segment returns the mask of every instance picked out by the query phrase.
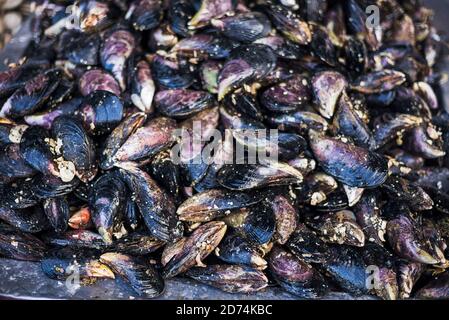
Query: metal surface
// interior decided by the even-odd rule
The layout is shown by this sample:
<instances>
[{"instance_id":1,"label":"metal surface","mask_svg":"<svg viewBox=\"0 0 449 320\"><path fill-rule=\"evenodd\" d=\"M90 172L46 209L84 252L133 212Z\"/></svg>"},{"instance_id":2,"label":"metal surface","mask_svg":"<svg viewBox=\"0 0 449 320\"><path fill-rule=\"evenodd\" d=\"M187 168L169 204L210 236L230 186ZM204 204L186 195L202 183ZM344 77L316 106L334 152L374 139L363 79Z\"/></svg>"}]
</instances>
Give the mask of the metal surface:
<instances>
[{"instance_id":1,"label":"metal surface","mask_svg":"<svg viewBox=\"0 0 449 320\"><path fill-rule=\"evenodd\" d=\"M138 299L132 291L123 283L119 280L102 280L92 285L80 287L77 291L71 293L64 281L51 280L42 273L39 263L34 263L0 259L0 297L22 299ZM177 278L166 282L165 293L157 299L173 300L177 299L182 300L192 299L197 300L217 299L240 300L254 299L267 300L288 300L297 298L275 287L270 287L258 293L249 295L237 294L229 294L208 286L202 285L189 279ZM0 71L5 68L4 61L16 61L21 56L30 37L29 27L26 23L17 37L0 53ZM436 17L435 21L438 28L444 30L449 24L445 14L449 6L449 0L429 0L423 2L435 9ZM350 299L351 297L342 293L333 293L325 298L330 299ZM449 94L445 94L446 106L449 106ZM446 70L449 70L449 61L446 61ZM449 82L445 91L449 93Z\"/></svg>"}]
</instances>

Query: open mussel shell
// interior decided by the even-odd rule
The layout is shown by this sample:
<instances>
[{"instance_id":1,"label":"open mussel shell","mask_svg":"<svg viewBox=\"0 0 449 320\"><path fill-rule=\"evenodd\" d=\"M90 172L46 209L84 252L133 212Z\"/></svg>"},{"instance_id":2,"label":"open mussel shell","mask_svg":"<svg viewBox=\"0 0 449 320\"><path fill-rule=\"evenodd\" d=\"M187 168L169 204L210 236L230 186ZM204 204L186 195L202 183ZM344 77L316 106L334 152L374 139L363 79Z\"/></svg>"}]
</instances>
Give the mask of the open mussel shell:
<instances>
[{"instance_id":1,"label":"open mussel shell","mask_svg":"<svg viewBox=\"0 0 449 320\"><path fill-rule=\"evenodd\" d=\"M28 233L24 233L13 228L7 225L0 224L0 255L11 259L29 261L39 261L43 258L45 254L47 249L45 245L36 237Z\"/></svg>"},{"instance_id":2,"label":"open mussel shell","mask_svg":"<svg viewBox=\"0 0 449 320\"><path fill-rule=\"evenodd\" d=\"M326 294L329 289L324 277L310 265L304 262L279 246L274 246L270 252L268 258L268 266L270 273L278 284L287 291L301 298L312 299L318 298Z\"/></svg>"},{"instance_id":3,"label":"open mussel shell","mask_svg":"<svg viewBox=\"0 0 449 320\"><path fill-rule=\"evenodd\" d=\"M143 259L124 254L113 252L102 254L99 261L110 267L113 271L113 272L122 277L139 296L150 298L154 298L162 294L165 286L162 278L154 266L153 266Z\"/></svg>"},{"instance_id":4,"label":"open mussel shell","mask_svg":"<svg viewBox=\"0 0 449 320\"><path fill-rule=\"evenodd\" d=\"M231 265L211 265L204 268L191 268L186 274L187 276L200 282L230 293L252 293L264 289L268 284L268 280L262 271L257 270L247 266Z\"/></svg>"},{"instance_id":5,"label":"open mussel shell","mask_svg":"<svg viewBox=\"0 0 449 320\"><path fill-rule=\"evenodd\" d=\"M227 229L226 223L219 221L213 221L202 225L196 229L186 240L180 251L172 257L172 258L165 266L163 274L164 278L170 278L186 271L196 265L201 266L205 266L202 262L217 246L222 239Z\"/></svg>"}]
</instances>

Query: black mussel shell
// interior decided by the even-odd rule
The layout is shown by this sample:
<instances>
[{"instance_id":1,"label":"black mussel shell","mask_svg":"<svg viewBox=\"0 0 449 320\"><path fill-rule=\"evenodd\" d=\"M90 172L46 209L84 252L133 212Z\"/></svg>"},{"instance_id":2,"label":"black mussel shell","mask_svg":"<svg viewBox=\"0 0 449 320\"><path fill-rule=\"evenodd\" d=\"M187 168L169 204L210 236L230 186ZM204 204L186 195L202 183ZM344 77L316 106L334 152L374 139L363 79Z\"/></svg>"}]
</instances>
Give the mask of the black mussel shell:
<instances>
[{"instance_id":1,"label":"black mussel shell","mask_svg":"<svg viewBox=\"0 0 449 320\"><path fill-rule=\"evenodd\" d=\"M84 129L81 122L71 117L63 116L59 117L53 122L52 131L53 136L61 146L60 150L65 160L70 161L74 164L78 178L82 181L85 182L92 180L96 174L96 159L94 142L93 142Z\"/></svg>"},{"instance_id":2,"label":"black mussel shell","mask_svg":"<svg viewBox=\"0 0 449 320\"><path fill-rule=\"evenodd\" d=\"M29 261L39 261L43 258L45 254L47 249L45 245L36 237L30 234L21 232L12 227L0 223L0 255L11 259Z\"/></svg>"},{"instance_id":3,"label":"black mussel shell","mask_svg":"<svg viewBox=\"0 0 449 320\"><path fill-rule=\"evenodd\" d=\"M56 232L63 232L67 230L68 226L68 221L70 217L70 211L69 204L65 197L59 197L57 198L48 198L43 201L43 208L46 215L50 223Z\"/></svg>"},{"instance_id":4,"label":"black mussel shell","mask_svg":"<svg viewBox=\"0 0 449 320\"><path fill-rule=\"evenodd\" d=\"M86 96L80 110L74 114L81 118L87 131L95 135L101 135L110 132L122 119L124 115L124 109L123 102L114 94L107 91L97 90Z\"/></svg>"},{"instance_id":5,"label":"black mussel shell","mask_svg":"<svg viewBox=\"0 0 449 320\"><path fill-rule=\"evenodd\" d=\"M92 220L99 233L107 244L112 244L113 234L121 232L123 209L125 204L126 188L124 183L116 172L112 171L104 174L97 179L93 184L89 194L89 204L92 214Z\"/></svg>"},{"instance_id":6,"label":"black mussel shell","mask_svg":"<svg viewBox=\"0 0 449 320\"><path fill-rule=\"evenodd\" d=\"M161 19L162 19L163 11L161 7L161 0L136 0L131 3L131 9L132 11L130 19L132 25L136 30L140 31L149 30L154 28L158 26Z\"/></svg>"},{"instance_id":7,"label":"black mussel shell","mask_svg":"<svg viewBox=\"0 0 449 320\"><path fill-rule=\"evenodd\" d=\"M80 65L97 65L99 61L99 56L100 38L98 34L87 35L83 33L75 31L69 31L61 35L60 40L60 46L62 46L62 55L69 61L75 64Z\"/></svg>"},{"instance_id":8,"label":"black mussel shell","mask_svg":"<svg viewBox=\"0 0 449 320\"><path fill-rule=\"evenodd\" d=\"M48 227L48 222L42 209L38 206L32 208L28 208L24 210L16 209L12 209L5 207L0 207L0 220L5 222L17 229L23 232L32 233L36 233L40 232L44 230Z\"/></svg>"},{"instance_id":9,"label":"black mussel shell","mask_svg":"<svg viewBox=\"0 0 449 320\"><path fill-rule=\"evenodd\" d=\"M198 91L182 89L175 90L166 90L158 92L155 97L155 103L157 110L162 114L177 119L182 119L188 117L205 109L213 106L214 102L213 96L209 93L204 91Z\"/></svg>"},{"instance_id":10,"label":"black mussel shell","mask_svg":"<svg viewBox=\"0 0 449 320\"><path fill-rule=\"evenodd\" d=\"M180 89L189 87L194 81L194 77L188 65L180 62L171 61L159 55L157 55L152 59L151 70L153 74L153 78L158 85L170 89Z\"/></svg>"}]
</instances>

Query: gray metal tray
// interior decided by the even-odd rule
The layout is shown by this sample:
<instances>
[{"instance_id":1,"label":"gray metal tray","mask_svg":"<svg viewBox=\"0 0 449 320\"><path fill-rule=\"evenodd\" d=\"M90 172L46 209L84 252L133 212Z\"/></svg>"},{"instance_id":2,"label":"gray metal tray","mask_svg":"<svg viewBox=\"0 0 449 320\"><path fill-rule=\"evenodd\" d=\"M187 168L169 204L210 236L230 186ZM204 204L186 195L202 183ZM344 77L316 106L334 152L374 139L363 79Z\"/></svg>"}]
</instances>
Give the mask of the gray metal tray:
<instances>
[{"instance_id":1,"label":"gray metal tray","mask_svg":"<svg viewBox=\"0 0 449 320\"><path fill-rule=\"evenodd\" d=\"M88 286L83 286L72 294L63 281L57 281L47 278L40 269L40 263L35 263L0 259L0 298L27 299L138 299L132 291L123 283L118 280L102 280ZM212 299L223 300L291 300L297 298L276 287L270 287L255 294L230 294L211 287L199 284L192 280L181 278L166 281L166 288L164 294L156 299L171 300L208 300ZM447 30L449 26L449 21L446 16L449 5L449 0L428 0L423 2L435 9L437 27L443 30ZM5 67L1 65L6 57L10 61L14 61L15 56L20 57L20 44L14 42L0 54L0 70ZM350 300L351 296L344 293L332 293L323 299ZM25 29L18 42L27 41L27 33ZM446 97L446 105L449 106L449 93ZM372 297L362 297L358 299L372 299ZM449 92L449 82L446 92Z\"/></svg>"}]
</instances>

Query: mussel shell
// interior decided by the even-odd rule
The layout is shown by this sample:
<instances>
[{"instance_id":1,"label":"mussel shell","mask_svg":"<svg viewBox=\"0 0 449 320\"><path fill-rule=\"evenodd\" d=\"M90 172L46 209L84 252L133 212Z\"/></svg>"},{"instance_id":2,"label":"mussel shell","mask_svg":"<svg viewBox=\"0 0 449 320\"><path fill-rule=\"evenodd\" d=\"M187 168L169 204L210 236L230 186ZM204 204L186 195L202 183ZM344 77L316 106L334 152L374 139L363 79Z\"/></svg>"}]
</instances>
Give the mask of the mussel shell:
<instances>
[{"instance_id":1,"label":"mussel shell","mask_svg":"<svg viewBox=\"0 0 449 320\"><path fill-rule=\"evenodd\" d=\"M114 20L114 18L118 16L118 12L114 6L107 2L93 1L82 1L79 6L80 14L80 28L82 32L90 33L97 32L106 28L112 24Z\"/></svg>"},{"instance_id":2,"label":"mussel shell","mask_svg":"<svg viewBox=\"0 0 449 320\"><path fill-rule=\"evenodd\" d=\"M174 47L170 51L176 53L178 57L182 57L198 59L206 58L215 59L220 59L227 58L232 50L237 47L238 44L224 37L213 34L197 34L183 39L173 46Z\"/></svg>"},{"instance_id":3,"label":"mussel shell","mask_svg":"<svg viewBox=\"0 0 449 320\"><path fill-rule=\"evenodd\" d=\"M266 268L267 262L262 258L260 250L258 250L256 246L252 245L243 238L236 234L232 234L225 237L218 247L216 248L215 252L218 258L223 261L228 263L233 264L247 265L257 269L261 270Z\"/></svg>"},{"instance_id":4,"label":"mussel shell","mask_svg":"<svg viewBox=\"0 0 449 320\"><path fill-rule=\"evenodd\" d=\"M303 179L302 174L294 168L284 163L268 162L264 164L246 164L232 165L226 164L221 168L217 174L217 181L223 186L232 190L244 190L276 185L286 185L290 184L301 183Z\"/></svg>"},{"instance_id":5,"label":"mussel shell","mask_svg":"<svg viewBox=\"0 0 449 320\"><path fill-rule=\"evenodd\" d=\"M176 254L173 257L167 264L164 269L163 274L164 278L170 278L184 272L198 264L210 254L221 241L227 229L225 223L218 221L213 221L202 225L198 228L188 237L180 251ZM204 245L197 245L199 244L206 244Z\"/></svg>"},{"instance_id":6,"label":"mussel shell","mask_svg":"<svg viewBox=\"0 0 449 320\"><path fill-rule=\"evenodd\" d=\"M162 117L158 117L150 120L143 127L137 128L121 146L112 157L112 162L118 162L133 161L150 158L160 152L168 148L173 144L174 140L173 132L176 127L176 123L173 119Z\"/></svg>"},{"instance_id":7,"label":"mussel shell","mask_svg":"<svg viewBox=\"0 0 449 320\"><path fill-rule=\"evenodd\" d=\"M220 1L216 0L201 0L199 3L201 4L196 13L188 23L189 28L194 29L205 26L210 23L211 19L216 19L220 18L226 14L233 13L238 1L233 0L224 0Z\"/></svg>"},{"instance_id":8,"label":"mussel shell","mask_svg":"<svg viewBox=\"0 0 449 320\"><path fill-rule=\"evenodd\" d=\"M128 234L127 236L117 240L114 242L111 248L116 252L128 254L135 256L145 256L157 250L162 247L165 243L164 242L146 234L146 233L139 231Z\"/></svg>"},{"instance_id":9,"label":"mussel shell","mask_svg":"<svg viewBox=\"0 0 449 320\"><path fill-rule=\"evenodd\" d=\"M104 242L102 238L99 234L92 231L80 229L81 230L69 230L63 233L48 233L43 235L42 238L44 242L50 245L59 247L80 248L85 248L99 250L104 250L107 246Z\"/></svg>"},{"instance_id":10,"label":"mussel shell","mask_svg":"<svg viewBox=\"0 0 449 320\"><path fill-rule=\"evenodd\" d=\"M43 212L40 207L36 206L36 207L29 209L24 210L7 208L8 207L0 207L0 220L5 222L17 229L23 232L32 233L36 233L40 232L44 230L48 227L48 222Z\"/></svg>"},{"instance_id":11,"label":"mussel shell","mask_svg":"<svg viewBox=\"0 0 449 320\"><path fill-rule=\"evenodd\" d=\"M18 118L32 113L38 110L48 99L52 93L57 87L59 83L60 70L50 70L44 73L38 75L32 79L26 82L24 86L16 90L5 103L0 111L0 116L6 116L12 118Z\"/></svg>"},{"instance_id":12,"label":"mussel shell","mask_svg":"<svg viewBox=\"0 0 449 320\"><path fill-rule=\"evenodd\" d=\"M0 148L0 177L7 177L12 179L23 178L27 178L32 176L36 171L31 167L27 163L20 152L20 148L18 144L10 144Z\"/></svg>"},{"instance_id":13,"label":"mussel shell","mask_svg":"<svg viewBox=\"0 0 449 320\"><path fill-rule=\"evenodd\" d=\"M178 201L181 193L180 189L182 184L181 182L180 169L171 158L170 151L163 151L158 154L154 157L149 165L149 172L160 185L166 190Z\"/></svg>"},{"instance_id":14,"label":"mussel shell","mask_svg":"<svg viewBox=\"0 0 449 320\"><path fill-rule=\"evenodd\" d=\"M123 29L119 29L107 34L104 37L104 41L100 50L100 60L103 67L108 71L112 73L119 84L122 90L126 90L126 61L132 54L136 45L136 40L133 34L127 30Z\"/></svg>"},{"instance_id":15,"label":"mussel shell","mask_svg":"<svg viewBox=\"0 0 449 320\"><path fill-rule=\"evenodd\" d=\"M314 75L312 79L312 87L315 98L318 104L318 110L322 116L328 119L332 118L339 98L342 93L347 86L347 82L344 76L338 72L334 71L322 71Z\"/></svg>"},{"instance_id":16,"label":"mussel shell","mask_svg":"<svg viewBox=\"0 0 449 320\"><path fill-rule=\"evenodd\" d=\"M268 263L270 273L278 284L285 290L301 298L312 299L318 298L326 294L329 289L327 284L322 275L312 268L312 267L280 247L274 246L269 254Z\"/></svg>"},{"instance_id":17,"label":"mussel shell","mask_svg":"<svg viewBox=\"0 0 449 320\"><path fill-rule=\"evenodd\" d=\"M291 11L286 7L281 5L274 4L270 4L264 7L264 11L268 16L274 25L285 37L294 42L302 45L306 45L310 43L312 39L312 33L306 21L301 20L295 12Z\"/></svg>"},{"instance_id":18,"label":"mussel shell","mask_svg":"<svg viewBox=\"0 0 449 320\"><path fill-rule=\"evenodd\" d=\"M76 189L80 182L76 177L67 182L62 181L59 177L47 175L43 175L39 174L32 179L30 183L30 188L34 196L40 199L43 199L67 195Z\"/></svg>"},{"instance_id":19,"label":"mussel shell","mask_svg":"<svg viewBox=\"0 0 449 320\"><path fill-rule=\"evenodd\" d=\"M221 31L225 36L233 40L246 43L252 42L269 34L271 30L271 24L267 17L263 13L257 12L249 12L247 13L240 13L230 17L225 17L219 20L212 20L211 23L214 27Z\"/></svg>"},{"instance_id":20,"label":"mussel shell","mask_svg":"<svg viewBox=\"0 0 449 320\"><path fill-rule=\"evenodd\" d=\"M97 65L99 60L98 55L100 44L100 38L98 34L87 35L80 32L76 32L70 31L66 34L61 35L60 40L63 50L62 54L67 58L67 60L75 64L82 65Z\"/></svg>"},{"instance_id":21,"label":"mussel shell","mask_svg":"<svg viewBox=\"0 0 449 320\"><path fill-rule=\"evenodd\" d=\"M218 100L222 100L228 93L249 82L259 80L264 78L275 69L277 59L272 49L268 46L260 44L251 44L249 45L243 45L238 47L232 51L227 61L224 65L219 75L218 82Z\"/></svg>"},{"instance_id":22,"label":"mussel shell","mask_svg":"<svg viewBox=\"0 0 449 320\"><path fill-rule=\"evenodd\" d=\"M133 192L133 196L145 223L151 234L158 239L165 241L175 241L181 237L183 232L183 226L179 221L176 212L174 202L156 183L147 173L135 167L129 163L122 163L120 172L129 189Z\"/></svg>"},{"instance_id":23,"label":"mussel shell","mask_svg":"<svg viewBox=\"0 0 449 320\"><path fill-rule=\"evenodd\" d=\"M367 266L364 261L362 255L351 246L341 245L333 246L329 247L328 257L323 264L318 265L318 269L327 275L342 288L357 295L369 293L366 285L366 270Z\"/></svg>"},{"instance_id":24,"label":"mussel shell","mask_svg":"<svg viewBox=\"0 0 449 320\"><path fill-rule=\"evenodd\" d=\"M362 148L347 144L336 139L323 137L315 131L310 130L309 135L311 148L317 161L325 172L333 176L340 181L350 186L363 188L368 187L375 187L380 185L387 179L388 169L387 160L382 156Z\"/></svg>"},{"instance_id":25,"label":"mussel shell","mask_svg":"<svg viewBox=\"0 0 449 320\"><path fill-rule=\"evenodd\" d=\"M83 96L87 96L96 91L100 90L108 91L120 97L121 91L120 87L118 83L111 74L102 69L90 69L83 74L79 79L78 84L80 92Z\"/></svg>"},{"instance_id":26,"label":"mussel shell","mask_svg":"<svg viewBox=\"0 0 449 320\"><path fill-rule=\"evenodd\" d=\"M247 266L229 265L211 265L204 268L193 268L188 271L186 275L200 282L217 288L226 292L235 293L249 293L258 291L264 289L268 284L268 280L264 273Z\"/></svg>"},{"instance_id":27,"label":"mussel shell","mask_svg":"<svg viewBox=\"0 0 449 320\"><path fill-rule=\"evenodd\" d=\"M2 206L12 209L22 209L34 206L38 203L38 199L32 189L33 185L32 180L28 179L21 179L0 189L2 193Z\"/></svg>"},{"instance_id":28,"label":"mussel shell","mask_svg":"<svg viewBox=\"0 0 449 320\"><path fill-rule=\"evenodd\" d=\"M123 278L139 296L143 296L149 298L153 298L162 294L164 289L164 282L158 271L153 266L143 259L124 254L112 252L103 254L100 258L101 262L109 266L112 270Z\"/></svg>"},{"instance_id":29,"label":"mussel shell","mask_svg":"<svg viewBox=\"0 0 449 320\"><path fill-rule=\"evenodd\" d=\"M95 176L97 172L96 163L96 159L94 142L88 135L84 129L81 122L73 118L65 116L60 116L53 122L52 131L53 136L61 146L60 151L66 161L70 161L74 164L78 178L82 181L85 182L92 180Z\"/></svg>"},{"instance_id":30,"label":"mussel shell","mask_svg":"<svg viewBox=\"0 0 449 320\"><path fill-rule=\"evenodd\" d=\"M6 225L0 224L0 255L11 259L29 261L40 261L44 256L47 249L45 245L36 237L30 234L21 232L12 227Z\"/></svg>"},{"instance_id":31,"label":"mussel shell","mask_svg":"<svg viewBox=\"0 0 449 320\"><path fill-rule=\"evenodd\" d=\"M189 87L194 81L194 77L188 65L182 64L178 62L171 61L161 56L157 55L152 59L151 69L153 76L154 81L160 86L170 89L180 89Z\"/></svg>"},{"instance_id":32,"label":"mussel shell","mask_svg":"<svg viewBox=\"0 0 449 320\"><path fill-rule=\"evenodd\" d=\"M311 90L309 81L306 77L300 76L295 76L285 82L279 83L263 92L260 99L264 107L273 112L293 112L301 106L309 103L311 99Z\"/></svg>"},{"instance_id":33,"label":"mussel shell","mask_svg":"<svg viewBox=\"0 0 449 320\"><path fill-rule=\"evenodd\" d=\"M141 31L149 30L154 28L158 26L161 19L162 19L163 11L161 7L161 0L136 0L131 3L132 9L132 13L130 19L132 25L136 30Z\"/></svg>"},{"instance_id":34,"label":"mussel shell","mask_svg":"<svg viewBox=\"0 0 449 320\"><path fill-rule=\"evenodd\" d=\"M80 110L74 114L81 118L87 131L95 135L101 135L110 132L114 127L120 123L124 115L124 108L123 103L118 96L108 91L96 90L86 96Z\"/></svg>"},{"instance_id":35,"label":"mussel shell","mask_svg":"<svg viewBox=\"0 0 449 320\"><path fill-rule=\"evenodd\" d=\"M196 194L189 198L178 207L177 212L181 221L200 222L209 221L223 216L229 214L233 211L256 204L263 199L263 195L256 193L250 193L219 189L211 189Z\"/></svg>"},{"instance_id":36,"label":"mussel shell","mask_svg":"<svg viewBox=\"0 0 449 320\"><path fill-rule=\"evenodd\" d=\"M122 210L125 204L126 189L124 184L116 172L108 172L99 177L94 183L89 194L89 204L92 214L92 220L101 236L102 236L105 242L109 244L112 243L112 237L114 232L118 232L121 227Z\"/></svg>"},{"instance_id":37,"label":"mussel shell","mask_svg":"<svg viewBox=\"0 0 449 320\"><path fill-rule=\"evenodd\" d=\"M158 111L163 115L177 119L183 119L214 105L214 100L211 94L203 91L199 91L180 89L176 90L166 90L158 92L155 97L155 104Z\"/></svg>"},{"instance_id":38,"label":"mussel shell","mask_svg":"<svg viewBox=\"0 0 449 320\"><path fill-rule=\"evenodd\" d=\"M70 210L69 205L65 197L60 197L58 198L48 198L43 201L43 205L44 211L50 223L56 232L65 232L68 227L68 222L70 215Z\"/></svg>"},{"instance_id":39,"label":"mussel shell","mask_svg":"<svg viewBox=\"0 0 449 320\"><path fill-rule=\"evenodd\" d=\"M300 259L308 263L324 263L327 259L329 252L328 245L324 241L320 239L316 233L308 228L303 224L298 224L298 226L287 242L286 245L295 256Z\"/></svg>"},{"instance_id":40,"label":"mussel shell","mask_svg":"<svg viewBox=\"0 0 449 320\"><path fill-rule=\"evenodd\" d=\"M146 120L146 116L142 113L134 113L125 118L111 133L105 140L103 149L100 157L101 161L100 163L100 167L105 170L110 169L113 165L113 157L116 153L126 141Z\"/></svg>"},{"instance_id":41,"label":"mussel shell","mask_svg":"<svg viewBox=\"0 0 449 320\"><path fill-rule=\"evenodd\" d=\"M188 23L195 14L196 13L196 9L194 5L191 1L185 0L171 0L168 9L168 17L170 22L170 26L174 33L180 36L185 37L189 36L190 31L188 27Z\"/></svg>"}]
</instances>

